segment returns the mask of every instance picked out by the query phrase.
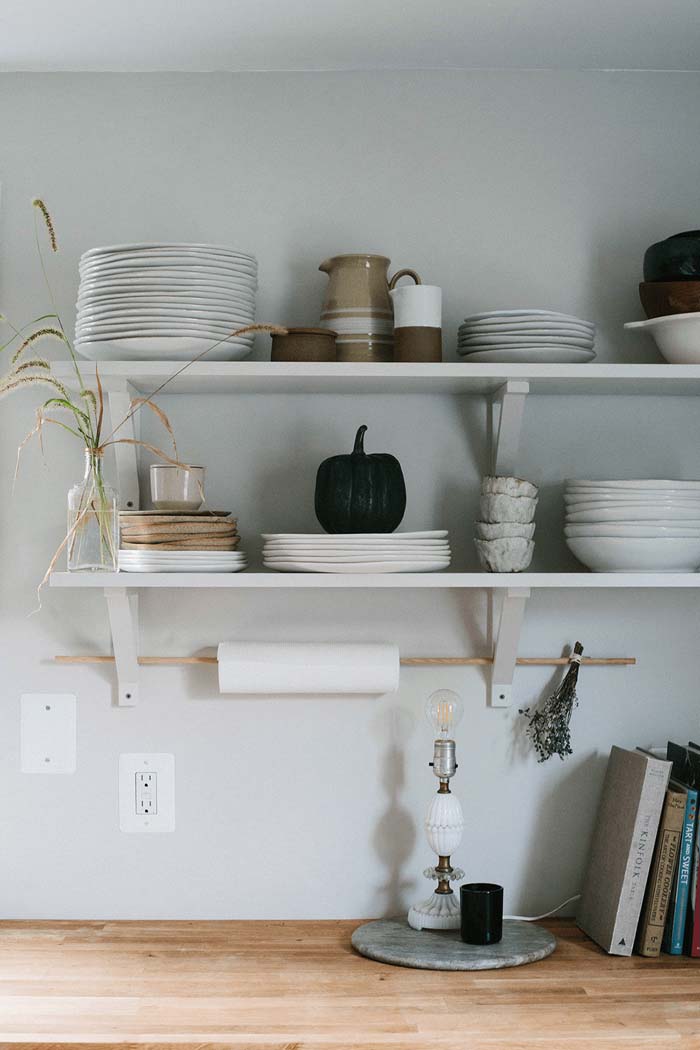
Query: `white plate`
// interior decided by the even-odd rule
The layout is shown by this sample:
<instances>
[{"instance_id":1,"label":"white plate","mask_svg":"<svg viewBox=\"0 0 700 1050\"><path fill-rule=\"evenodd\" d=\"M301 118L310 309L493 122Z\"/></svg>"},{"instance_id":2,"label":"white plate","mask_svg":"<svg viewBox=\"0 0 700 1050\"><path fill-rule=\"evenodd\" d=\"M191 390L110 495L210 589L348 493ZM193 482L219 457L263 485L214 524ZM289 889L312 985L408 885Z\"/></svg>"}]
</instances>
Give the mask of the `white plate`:
<instances>
[{"instance_id":1,"label":"white plate","mask_svg":"<svg viewBox=\"0 0 700 1050\"><path fill-rule=\"evenodd\" d=\"M376 533L372 534L360 533L341 534L337 533L287 534L261 534L264 540L274 540L293 541L297 540L328 541L351 540L381 540L385 538L391 538L396 540L429 539L445 539L448 535L448 530L433 530L433 531L390 533Z\"/></svg>"},{"instance_id":2,"label":"white plate","mask_svg":"<svg viewBox=\"0 0 700 1050\"><path fill-rule=\"evenodd\" d=\"M375 554L382 555L386 553L396 554L445 555L450 555L450 547L445 543L440 543L420 545L416 544L386 545L361 545L347 546L299 544L286 544L269 542L265 544L264 550L265 554L274 555L290 553L304 556L310 554L325 556L368 554Z\"/></svg>"},{"instance_id":3,"label":"white plate","mask_svg":"<svg viewBox=\"0 0 700 1050\"><path fill-rule=\"evenodd\" d=\"M700 480L652 479L629 479L627 480L566 480L567 489L580 488L588 488L653 489L683 489L687 488L700 489Z\"/></svg>"},{"instance_id":4,"label":"white plate","mask_svg":"<svg viewBox=\"0 0 700 1050\"><path fill-rule=\"evenodd\" d=\"M581 537L592 536L621 536L650 538L657 537L689 538L700 537L700 526L685 525L681 523L676 526L666 526L662 527L648 524L614 523L608 523L568 525L564 527L565 536Z\"/></svg>"},{"instance_id":5,"label":"white plate","mask_svg":"<svg viewBox=\"0 0 700 1050\"><path fill-rule=\"evenodd\" d=\"M203 338L226 338L243 329L249 327L250 322L237 322L228 326L205 322L189 324L172 321L162 322L106 323L98 325L88 324L76 324L76 338L83 339L122 337L132 336L138 337L194 335ZM241 334L238 338L244 339L246 334Z\"/></svg>"},{"instance_id":6,"label":"white plate","mask_svg":"<svg viewBox=\"0 0 700 1050\"><path fill-rule=\"evenodd\" d=\"M592 338L586 337L550 335L540 336L536 338L527 333L520 336L515 335L503 336L474 336L458 339L458 347L465 349L475 348L482 349L490 347L495 347L503 349L511 347L530 347L534 345L543 346L573 346L591 350L593 343Z\"/></svg>"},{"instance_id":7,"label":"white plate","mask_svg":"<svg viewBox=\"0 0 700 1050\"><path fill-rule=\"evenodd\" d=\"M127 252L96 256L82 256L78 265L82 269L113 266L156 265L168 265L174 261L183 264L195 264L212 262L218 265L243 265L257 268L257 261L254 257L241 254L236 255L200 249L196 251L185 251L177 249L162 250L158 249Z\"/></svg>"},{"instance_id":8,"label":"white plate","mask_svg":"<svg viewBox=\"0 0 700 1050\"><path fill-rule=\"evenodd\" d=\"M651 539L619 537L569 537L566 541L570 549L579 560L594 571L611 572L695 572L700 564L700 538L685 539L679 538L655 538Z\"/></svg>"},{"instance_id":9,"label":"white plate","mask_svg":"<svg viewBox=\"0 0 700 1050\"><path fill-rule=\"evenodd\" d=\"M160 567L157 569L151 569L142 567L128 566L120 566L120 571L127 572L147 572L151 573L156 572L171 573L175 572L190 573L204 573L208 572L223 573L244 571L247 567L247 563L240 565L223 568L211 567L208 566L204 568L192 564L173 566L175 567Z\"/></svg>"},{"instance_id":10,"label":"white plate","mask_svg":"<svg viewBox=\"0 0 700 1050\"><path fill-rule=\"evenodd\" d=\"M466 354L460 354L464 363L564 363L581 364L591 362L596 356L596 352L570 347L537 347L526 348L512 348L505 350L492 350Z\"/></svg>"},{"instance_id":11,"label":"white plate","mask_svg":"<svg viewBox=\"0 0 700 1050\"><path fill-rule=\"evenodd\" d=\"M78 309L78 318L83 322L102 323L106 320L112 319L120 321L136 318L157 319L180 318L184 320L217 320L225 323L245 317L249 318L254 316L254 306L246 307L232 305L215 307L209 306L194 306L186 304L172 306L163 303L147 304L132 301L129 305L84 306Z\"/></svg>"},{"instance_id":12,"label":"white plate","mask_svg":"<svg viewBox=\"0 0 700 1050\"><path fill-rule=\"evenodd\" d=\"M159 294L160 290L179 292L190 290L195 294L214 292L220 295L224 289L228 293L234 293L239 287L245 290L257 290L256 280L245 281L240 278L230 279L213 275L209 276L158 276L145 277L119 277L109 281L81 281L79 289L79 298L88 294L111 294L115 291L126 292L142 290L154 294Z\"/></svg>"},{"instance_id":13,"label":"white plate","mask_svg":"<svg viewBox=\"0 0 700 1050\"><path fill-rule=\"evenodd\" d=\"M450 560L450 555L444 552L420 554L412 552L401 553L381 552L375 553L363 552L343 555L335 553L329 553L324 555L319 553L305 554L298 552L292 552L273 554L266 550L263 555L266 562L274 563L300 560L317 563L343 565L359 562L364 563L370 560L374 560L390 562L421 561Z\"/></svg>"},{"instance_id":14,"label":"white plate","mask_svg":"<svg viewBox=\"0 0 700 1050\"><path fill-rule=\"evenodd\" d=\"M228 246L201 243L179 242L138 242L94 247L87 250L82 254L81 259L99 256L143 251L154 252L166 251L190 252L212 252L219 254L231 255L254 259L256 257L249 253L234 249Z\"/></svg>"},{"instance_id":15,"label":"white plate","mask_svg":"<svg viewBox=\"0 0 700 1050\"><path fill-rule=\"evenodd\" d=\"M655 520L662 520L676 524L681 521L689 521L695 524L700 524L700 512L693 504L686 507L674 506L670 508L662 504L643 505L625 504L609 505L602 509L588 510L577 510L568 512L566 516L566 524L582 523L596 523L612 521L617 522L629 522Z\"/></svg>"},{"instance_id":16,"label":"white plate","mask_svg":"<svg viewBox=\"0 0 700 1050\"><path fill-rule=\"evenodd\" d=\"M449 559L430 561L407 561L403 562L369 561L362 563L346 563L341 566L331 563L300 561L277 562L271 563L265 561L264 565L277 571L335 573L383 573L406 572L424 572L439 571L448 567L450 563Z\"/></svg>"},{"instance_id":17,"label":"white plate","mask_svg":"<svg viewBox=\"0 0 700 1050\"><path fill-rule=\"evenodd\" d=\"M460 334L482 334L517 333L532 331L539 331L553 333L583 334L592 337L595 333L595 325L585 322L563 321L545 319L483 321L460 324L459 329Z\"/></svg>"},{"instance_id":18,"label":"white plate","mask_svg":"<svg viewBox=\"0 0 700 1050\"><path fill-rule=\"evenodd\" d=\"M206 360L215 361L242 360L250 356L252 349L250 345L231 340L225 341L214 347L211 340L185 337L179 338L124 338L109 340L76 341L75 348L82 357L95 361L141 360L184 361L190 360L207 350Z\"/></svg>"},{"instance_id":19,"label":"white plate","mask_svg":"<svg viewBox=\"0 0 700 1050\"><path fill-rule=\"evenodd\" d=\"M192 289L186 287L175 289L144 289L132 288L116 291L85 292L81 287L77 300L78 307L87 306L127 306L131 302L170 305L177 306L194 304L209 305L215 308L222 304L228 305L239 302L256 302L256 293L254 289L243 285L237 285L226 289L216 288L212 291Z\"/></svg>"},{"instance_id":20,"label":"white plate","mask_svg":"<svg viewBox=\"0 0 700 1050\"><path fill-rule=\"evenodd\" d=\"M548 319L554 321L563 321L592 326L591 322L574 316L559 312L539 309L522 309L517 309L483 312L470 315L464 318L463 323L470 324L485 320L497 321L501 319L511 319L515 318L524 320L541 319Z\"/></svg>"},{"instance_id":21,"label":"white plate","mask_svg":"<svg viewBox=\"0 0 700 1050\"><path fill-rule=\"evenodd\" d=\"M581 504L594 502L600 505L605 505L611 503L675 503L679 502L682 504L690 500L698 500L698 491L658 490L654 493L649 490L623 490L619 491L609 490L586 490L579 493L565 494L564 501L567 507L575 507Z\"/></svg>"},{"instance_id":22,"label":"white plate","mask_svg":"<svg viewBox=\"0 0 700 1050\"><path fill-rule=\"evenodd\" d=\"M690 509L700 513L700 499L689 496L683 499L675 501L670 499L649 499L645 498L622 500L595 500L591 499L567 505L567 513L582 511L606 510L610 508L635 510L639 508L652 509L656 508L658 516L667 516L671 517L679 510Z\"/></svg>"},{"instance_id":23,"label":"white plate","mask_svg":"<svg viewBox=\"0 0 700 1050\"><path fill-rule=\"evenodd\" d=\"M198 267L183 268L171 267L170 268L117 270L103 273L81 273L80 278L81 287L89 286L106 287L116 283L131 282L146 282L175 280L180 281L210 281L218 283L227 283L235 280L245 285L257 285L257 280L254 274L248 274L244 271L227 271L220 268Z\"/></svg>"}]
</instances>

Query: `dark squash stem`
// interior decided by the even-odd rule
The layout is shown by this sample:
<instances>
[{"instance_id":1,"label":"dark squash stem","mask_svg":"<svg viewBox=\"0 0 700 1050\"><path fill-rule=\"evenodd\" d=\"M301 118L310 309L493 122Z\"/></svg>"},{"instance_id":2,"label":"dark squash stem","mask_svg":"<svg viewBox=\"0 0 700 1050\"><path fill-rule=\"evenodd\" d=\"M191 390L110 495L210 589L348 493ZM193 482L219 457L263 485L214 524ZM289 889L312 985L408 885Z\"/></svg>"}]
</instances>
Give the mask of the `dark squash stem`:
<instances>
[{"instance_id":1,"label":"dark squash stem","mask_svg":"<svg viewBox=\"0 0 700 1050\"><path fill-rule=\"evenodd\" d=\"M353 451L353 455L364 455L364 436L368 428L366 424L359 427L356 436Z\"/></svg>"}]
</instances>

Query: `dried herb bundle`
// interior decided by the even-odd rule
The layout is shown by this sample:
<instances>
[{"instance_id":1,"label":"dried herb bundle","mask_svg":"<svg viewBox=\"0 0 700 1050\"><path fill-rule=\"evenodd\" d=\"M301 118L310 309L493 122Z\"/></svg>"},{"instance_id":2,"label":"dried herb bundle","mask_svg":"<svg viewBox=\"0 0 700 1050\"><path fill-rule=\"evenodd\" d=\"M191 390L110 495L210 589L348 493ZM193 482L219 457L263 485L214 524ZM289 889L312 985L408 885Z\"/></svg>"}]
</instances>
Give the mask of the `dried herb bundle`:
<instances>
[{"instance_id":1,"label":"dried herb bundle","mask_svg":"<svg viewBox=\"0 0 700 1050\"><path fill-rule=\"evenodd\" d=\"M525 716L529 722L527 731L540 762L544 762L557 753L562 761L568 755L572 754L570 731L570 722L573 710L578 704L576 689L583 646L577 640L575 644L569 668L558 690L545 700L539 709L531 713L529 708L520 709L519 713Z\"/></svg>"}]
</instances>

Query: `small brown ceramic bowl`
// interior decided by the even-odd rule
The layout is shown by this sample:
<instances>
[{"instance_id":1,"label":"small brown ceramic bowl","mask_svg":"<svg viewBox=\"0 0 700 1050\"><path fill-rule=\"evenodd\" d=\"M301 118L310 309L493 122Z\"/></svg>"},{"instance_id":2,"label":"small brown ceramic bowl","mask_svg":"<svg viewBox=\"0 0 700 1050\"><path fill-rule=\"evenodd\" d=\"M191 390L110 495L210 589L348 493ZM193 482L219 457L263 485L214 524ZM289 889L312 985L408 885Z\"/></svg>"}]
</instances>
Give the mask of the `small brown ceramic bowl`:
<instances>
[{"instance_id":1,"label":"small brown ceramic bowl","mask_svg":"<svg viewBox=\"0 0 700 1050\"><path fill-rule=\"evenodd\" d=\"M326 362L336 361L336 332L323 328L311 328L289 327L286 335L272 334L271 361Z\"/></svg>"},{"instance_id":2,"label":"small brown ceramic bowl","mask_svg":"<svg viewBox=\"0 0 700 1050\"><path fill-rule=\"evenodd\" d=\"M639 286L639 293L642 306L648 319L680 313L700 312L700 280L697 281L666 281L642 282Z\"/></svg>"}]
</instances>

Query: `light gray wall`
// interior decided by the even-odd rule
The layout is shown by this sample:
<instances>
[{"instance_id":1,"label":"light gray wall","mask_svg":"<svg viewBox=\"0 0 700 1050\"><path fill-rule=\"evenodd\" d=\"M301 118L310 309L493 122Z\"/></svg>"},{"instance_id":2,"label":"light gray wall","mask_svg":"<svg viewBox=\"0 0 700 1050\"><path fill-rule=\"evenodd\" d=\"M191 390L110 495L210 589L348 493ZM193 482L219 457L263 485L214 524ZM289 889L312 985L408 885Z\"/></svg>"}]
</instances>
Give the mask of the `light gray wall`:
<instances>
[{"instance_id":1,"label":"light gray wall","mask_svg":"<svg viewBox=\"0 0 700 1050\"><path fill-rule=\"evenodd\" d=\"M35 616L34 589L63 533L65 491L81 472L81 453L59 434L48 435L45 466L37 448L28 449L13 495L14 450L34 419L32 397L4 401L0 415L2 704L0 708L0 805L3 849L0 914L10 917L334 917L375 915L405 907L428 888L419 872L431 859L420 824L435 783L428 767L432 739L421 708L429 691L443 684L460 690L468 710L458 734L460 768L455 784L468 821L457 862L474 878L505 882L508 910L543 911L577 890L607 749L698 733L697 598L692 592L536 592L527 613L521 653L552 656L579 637L591 654L638 656L636 670L583 670L574 727L575 757L541 766L523 748L517 707L532 702L556 680L545 670L520 670L513 710L488 710L480 671L405 670L399 695L378 700L222 699L210 670L146 670L139 709L115 710L108 671L54 667L55 652L107 651L105 605L98 594L47 591ZM60 310L71 321L79 254L92 245L148 239L213 241L248 247L260 257L259 318L296 324L316 322L325 279L316 266L329 253L365 247L380 249L446 290L446 355L452 359L455 328L466 311L542 305L599 322L601 360L657 361L654 348L622 332L621 322L640 316L636 295L643 249L655 239L697 224L700 126L699 75L545 73L276 75L7 75L0 78L1 217L0 307L19 324L48 308L35 255L30 198L42 193L53 211L63 252L50 266ZM459 568L475 566L470 539L479 475L486 465L483 404L446 397L164 398L185 457L209 466L209 498L239 515L245 548L258 553L260 531L313 529L312 491L318 461L349 446L356 425L369 423L368 447L400 456L410 492L404 528L449 527ZM420 591L394 593L151 593L142 597L143 653L188 653L226 638L396 640L405 654L483 653L485 646L485 596ZM528 405L521 472L543 485L536 568L574 568L561 538L561 484L568 475L699 477L700 420L694 399L535 399ZM28 691L73 691L79 696L78 771L73 777L31 777L19 773L19 694ZM166 836L122 836L117 827L117 761L120 751L174 751L177 764L177 832ZM144 419L144 436L160 437Z\"/></svg>"}]
</instances>

